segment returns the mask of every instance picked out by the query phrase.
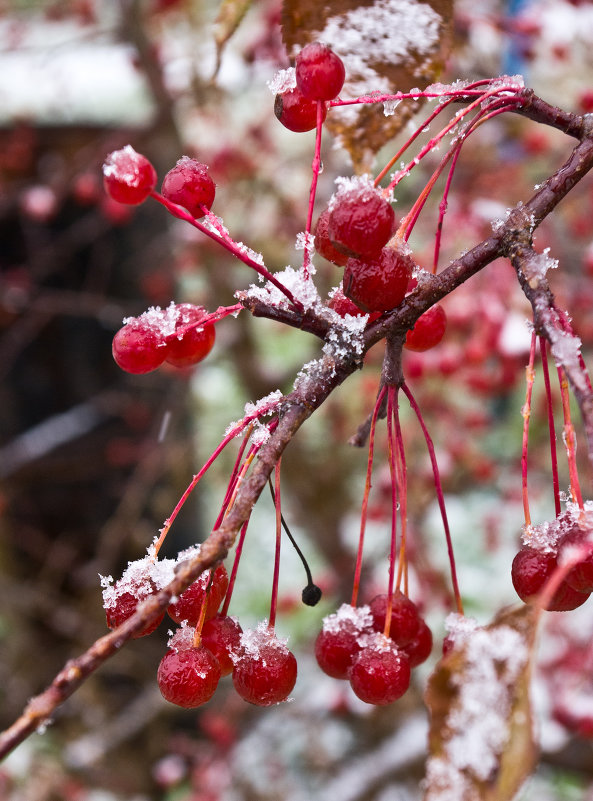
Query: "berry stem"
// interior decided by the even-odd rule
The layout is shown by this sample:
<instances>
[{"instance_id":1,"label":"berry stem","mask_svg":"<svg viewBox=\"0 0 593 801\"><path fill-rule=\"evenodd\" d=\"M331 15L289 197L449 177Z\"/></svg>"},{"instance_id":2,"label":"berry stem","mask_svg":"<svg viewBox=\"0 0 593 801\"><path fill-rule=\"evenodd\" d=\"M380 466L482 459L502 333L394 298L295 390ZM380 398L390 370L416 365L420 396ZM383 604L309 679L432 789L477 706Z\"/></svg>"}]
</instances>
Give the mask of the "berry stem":
<instances>
[{"instance_id":1,"label":"berry stem","mask_svg":"<svg viewBox=\"0 0 593 801\"><path fill-rule=\"evenodd\" d=\"M398 562L398 572L396 580L396 588L400 589L402 573L403 571L404 589L404 593L408 596L408 564L406 552L407 534L407 470L404 446L399 414L399 404L395 405L395 435L398 454L398 459L396 462L400 501L400 515L401 527L400 550Z\"/></svg>"},{"instance_id":2,"label":"berry stem","mask_svg":"<svg viewBox=\"0 0 593 801\"><path fill-rule=\"evenodd\" d=\"M321 167L321 146L323 123L325 115L325 102L320 99L317 103L316 135L314 157L312 163L312 175L309 199L307 219L305 233L305 241L303 271L303 276L306 281L309 277L309 268L311 261L311 257L309 237L311 232L314 207L317 185Z\"/></svg>"},{"instance_id":3,"label":"berry stem","mask_svg":"<svg viewBox=\"0 0 593 801\"><path fill-rule=\"evenodd\" d=\"M377 418L386 392L386 386L382 385L379 391L372 416L369 433L369 444L366 479L361 512L361 518L359 538L352 593L351 604L354 608L357 604L362 566L362 560L367 517L369 496L371 487L371 481L374 449L375 431Z\"/></svg>"},{"instance_id":4,"label":"berry stem","mask_svg":"<svg viewBox=\"0 0 593 801\"><path fill-rule=\"evenodd\" d=\"M535 376L534 364L535 360L536 340L536 334L533 330L531 340L529 362L526 368L526 396L525 403L521 411L523 419L522 451L521 458L522 484L522 494L525 524L526 528L531 527L531 521L528 497L528 444L529 426L531 411L532 392Z\"/></svg>"},{"instance_id":5,"label":"berry stem","mask_svg":"<svg viewBox=\"0 0 593 801\"><path fill-rule=\"evenodd\" d=\"M566 448L570 480L570 490L573 502L577 503L582 511L584 507L581 491L576 460L576 440L574 427L571 420L570 401L568 382L564 369L559 366L558 369L564 421L563 437Z\"/></svg>"},{"instance_id":6,"label":"berry stem","mask_svg":"<svg viewBox=\"0 0 593 801\"><path fill-rule=\"evenodd\" d=\"M418 420L424 435L432 466L436 492L446 538L447 547L453 591L457 610L460 615L463 615L463 606L459 589L453 548L440 476L433 443L419 408L408 386L404 383L402 387Z\"/></svg>"},{"instance_id":7,"label":"berry stem","mask_svg":"<svg viewBox=\"0 0 593 801\"><path fill-rule=\"evenodd\" d=\"M548 424L550 444L551 465L553 482L553 489L555 508L555 513L557 517L561 514L560 494L556 442L556 433L555 429L551 388L548 359L547 343L544 337L540 336L539 339L543 376L545 388Z\"/></svg>"},{"instance_id":8,"label":"berry stem","mask_svg":"<svg viewBox=\"0 0 593 801\"><path fill-rule=\"evenodd\" d=\"M193 645L196 649L200 644L202 631L205 620L209 597L213 579L213 570L211 567L208 571L208 582L202 601L200 609L200 614L194 632Z\"/></svg>"},{"instance_id":9,"label":"berry stem","mask_svg":"<svg viewBox=\"0 0 593 801\"><path fill-rule=\"evenodd\" d=\"M291 292L262 265L249 256L228 234L223 233L219 222L217 221L215 232L203 224L194 219L186 209L170 201L154 190L150 196L165 206L172 215L187 222L220 245L249 267L261 275L283 293L296 309L302 312L304 308L300 301L295 298ZM215 215L207 215L209 219Z\"/></svg>"},{"instance_id":10,"label":"berry stem","mask_svg":"<svg viewBox=\"0 0 593 801\"><path fill-rule=\"evenodd\" d=\"M391 483L391 530L389 560L387 599L384 635L388 638L391 624L395 573L397 531L398 494L398 485L396 463L397 457L395 440L393 431L395 414L394 407L397 403L397 389L390 385L388 389L387 412L387 433L389 466Z\"/></svg>"},{"instance_id":11,"label":"berry stem","mask_svg":"<svg viewBox=\"0 0 593 801\"><path fill-rule=\"evenodd\" d=\"M273 583L268 628L274 630L276 618L279 576L281 539L282 527L280 484L280 477L281 459L279 459L275 467L274 498L276 517L276 537L274 566Z\"/></svg>"},{"instance_id":12,"label":"berry stem","mask_svg":"<svg viewBox=\"0 0 593 801\"><path fill-rule=\"evenodd\" d=\"M232 569L229 577L229 581L227 590L220 614L224 617L228 615L228 611L234 588L237 573L249 522L248 518L242 525L235 552L235 556Z\"/></svg>"},{"instance_id":13,"label":"berry stem","mask_svg":"<svg viewBox=\"0 0 593 801\"><path fill-rule=\"evenodd\" d=\"M223 502L217 518L213 527L215 529L219 527L222 522L225 513L229 505L235 487L237 483L238 475L243 455L254 425L250 425L245 433L234 465L232 470Z\"/></svg>"}]
</instances>

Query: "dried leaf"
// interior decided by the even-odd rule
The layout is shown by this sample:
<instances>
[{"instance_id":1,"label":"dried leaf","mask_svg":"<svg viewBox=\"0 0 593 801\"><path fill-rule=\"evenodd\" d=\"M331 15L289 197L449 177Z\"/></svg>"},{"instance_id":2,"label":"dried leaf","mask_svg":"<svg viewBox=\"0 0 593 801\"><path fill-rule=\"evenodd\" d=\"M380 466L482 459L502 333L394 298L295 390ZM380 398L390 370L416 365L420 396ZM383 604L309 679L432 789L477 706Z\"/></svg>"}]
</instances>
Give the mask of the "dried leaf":
<instances>
[{"instance_id":1,"label":"dried leaf","mask_svg":"<svg viewBox=\"0 0 593 801\"><path fill-rule=\"evenodd\" d=\"M220 6L217 17L215 21L214 34L214 38L217 50L217 60L215 74L218 72L220 66L223 48L227 42L236 31L247 11L249 10L252 0L223 0Z\"/></svg>"},{"instance_id":2,"label":"dried leaf","mask_svg":"<svg viewBox=\"0 0 593 801\"><path fill-rule=\"evenodd\" d=\"M424 801L510 801L532 771L536 760L536 747L533 740L529 693L529 682L538 613L528 605L517 610L503 611L490 626L475 628L440 662L430 680L426 693L426 702L431 714L427 768Z\"/></svg>"},{"instance_id":3,"label":"dried leaf","mask_svg":"<svg viewBox=\"0 0 593 801\"><path fill-rule=\"evenodd\" d=\"M329 0L323 4L305 0L284 0L282 20L284 40L290 55L294 55L308 42L318 40L327 43L338 53L345 63L347 80L340 97L346 99L376 92L384 94L424 87L434 81L441 69L449 49L452 15L452 0L428 0L422 3L415 0ZM393 116L385 117L381 104L369 106L350 106L332 111L326 123L350 154L357 171L369 170L376 152L403 127L405 123L420 106L420 101L403 101Z\"/></svg>"}]
</instances>

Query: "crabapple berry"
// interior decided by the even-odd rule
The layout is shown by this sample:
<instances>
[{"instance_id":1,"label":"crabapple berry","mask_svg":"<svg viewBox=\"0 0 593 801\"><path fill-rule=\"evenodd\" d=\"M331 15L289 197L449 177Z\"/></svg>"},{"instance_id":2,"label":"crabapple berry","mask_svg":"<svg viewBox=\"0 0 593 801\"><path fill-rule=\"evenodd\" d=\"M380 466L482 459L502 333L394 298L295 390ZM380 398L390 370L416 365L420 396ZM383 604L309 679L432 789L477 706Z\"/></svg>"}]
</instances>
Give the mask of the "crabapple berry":
<instances>
[{"instance_id":1,"label":"crabapple berry","mask_svg":"<svg viewBox=\"0 0 593 801\"><path fill-rule=\"evenodd\" d=\"M405 655L390 639L379 633L366 637L367 641L355 657L350 672L350 683L353 690L360 699L367 703L377 705L384 705L389 704L401 697L409 687L411 670L408 659Z\"/></svg>"},{"instance_id":2,"label":"crabapple berry","mask_svg":"<svg viewBox=\"0 0 593 801\"><path fill-rule=\"evenodd\" d=\"M345 270L343 282L343 290L345 295L355 302L357 306L366 312L383 311L388 311L399 305L404 299L409 278L415 263L410 256L398 250L391 248L383 248L379 256L371 260L365 261L352 258L348 260Z\"/></svg>"},{"instance_id":3,"label":"crabapple berry","mask_svg":"<svg viewBox=\"0 0 593 801\"><path fill-rule=\"evenodd\" d=\"M215 196L215 184L209 174L207 165L184 155L177 163L165 176L161 189L163 197L187 209L196 220L206 215L205 209L210 210Z\"/></svg>"},{"instance_id":4,"label":"crabapple berry","mask_svg":"<svg viewBox=\"0 0 593 801\"><path fill-rule=\"evenodd\" d=\"M329 209L325 209L318 218L314 232L314 244L316 251L326 259L338 266L344 266L348 260L348 255L336 249L329 237L328 232L328 226L330 214Z\"/></svg>"},{"instance_id":5,"label":"crabapple berry","mask_svg":"<svg viewBox=\"0 0 593 801\"><path fill-rule=\"evenodd\" d=\"M206 648L212 652L220 664L221 673L224 677L233 671L233 662L230 656L239 648L242 629L238 622L230 616L218 614L210 619L205 621L201 633L201 641Z\"/></svg>"},{"instance_id":6,"label":"crabapple berry","mask_svg":"<svg viewBox=\"0 0 593 801\"><path fill-rule=\"evenodd\" d=\"M200 322L198 321L208 314L204 308L190 304L178 304L176 308L178 313L176 324L176 333L167 339L167 347L166 362L181 368L196 364L207 356L215 343L215 328L213 324L207 324L201 327L199 325L184 332L184 327L190 324Z\"/></svg>"},{"instance_id":7,"label":"crabapple berry","mask_svg":"<svg viewBox=\"0 0 593 801\"><path fill-rule=\"evenodd\" d=\"M394 233L396 222L395 215L391 205L372 184L361 183L353 189L339 191L333 200L327 224L327 234L336 249L351 257L358 258L376 258Z\"/></svg>"},{"instance_id":8,"label":"crabapple berry","mask_svg":"<svg viewBox=\"0 0 593 801\"><path fill-rule=\"evenodd\" d=\"M442 306L437 304L433 306L420 316L412 329L408 331L404 345L408 349L414 351L424 351L436 346L440 342L444 335L446 329L447 321L446 314Z\"/></svg>"},{"instance_id":9,"label":"crabapple berry","mask_svg":"<svg viewBox=\"0 0 593 801\"><path fill-rule=\"evenodd\" d=\"M398 646L402 647L410 644L419 633L422 621L419 615L416 605L398 589L392 596L392 606L389 636ZM373 622L373 627L376 632L384 632L387 608L387 595L383 594L375 597L369 604Z\"/></svg>"},{"instance_id":10,"label":"crabapple berry","mask_svg":"<svg viewBox=\"0 0 593 801\"><path fill-rule=\"evenodd\" d=\"M244 632L241 638L240 650L235 658L232 679L236 690L243 699L258 706L268 706L285 701L295 685L297 676L297 663L295 657L285 644L276 638L272 630L260 626L256 631Z\"/></svg>"},{"instance_id":11,"label":"crabapple berry","mask_svg":"<svg viewBox=\"0 0 593 801\"><path fill-rule=\"evenodd\" d=\"M344 83L345 77L345 68L342 60L328 45L318 42L314 42L305 46L296 57L295 71L297 87L306 98L313 100L332 100L338 95Z\"/></svg>"},{"instance_id":12,"label":"crabapple berry","mask_svg":"<svg viewBox=\"0 0 593 801\"><path fill-rule=\"evenodd\" d=\"M153 371L163 363L168 353L168 349L165 339L159 329L140 319L135 319L126 324L115 334L112 344L112 355L119 367L125 371L134 374L143 374Z\"/></svg>"},{"instance_id":13,"label":"crabapple berry","mask_svg":"<svg viewBox=\"0 0 593 801\"><path fill-rule=\"evenodd\" d=\"M577 525L574 530L566 535L562 542L562 548L568 545L572 546L589 545L589 553L574 566L566 576L566 583L575 590L584 593L591 593L593 590L593 544L586 538L587 532L582 530Z\"/></svg>"},{"instance_id":14,"label":"crabapple berry","mask_svg":"<svg viewBox=\"0 0 593 801\"><path fill-rule=\"evenodd\" d=\"M339 679L346 679L354 658L360 649L359 640L362 634L372 632L372 617L368 606L354 607L344 603L337 612L324 618L323 626L315 642L315 655L320 668L329 676Z\"/></svg>"},{"instance_id":15,"label":"crabapple berry","mask_svg":"<svg viewBox=\"0 0 593 801\"><path fill-rule=\"evenodd\" d=\"M204 645L179 651L169 650L160 662L157 674L157 680L160 691L164 698L172 703L185 708L195 708L207 702L213 696L221 676L221 668L215 656Z\"/></svg>"},{"instance_id":16,"label":"crabapple berry","mask_svg":"<svg viewBox=\"0 0 593 801\"><path fill-rule=\"evenodd\" d=\"M417 667L428 659L432 651L433 639L431 629L422 619L417 633L411 641L400 649L407 657L411 668Z\"/></svg>"},{"instance_id":17,"label":"crabapple berry","mask_svg":"<svg viewBox=\"0 0 593 801\"><path fill-rule=\"evenodd\" d=\"M156 171L148 159L134 150L131 146L127 146L108 155L103 165L103 177L105 190L110 197L117 202L129 205L136 205L142 203L154 189L157 179Z\"/></svg>"},{"instance_id":18,"label":"crabapple berry","mask_svg":"<svg viewBox=\"0 0 593 801\"><path fill-rule=\"evenodd\" d=\"M204 571L181 595L175 603L170 604L167 610L170 617L178 624L186 620L189 626L195 626L199 621L202 604L210 578L209 571ZM228 574L223 564L219 564L214 570L212 581L208 595L206 611L206 620L215 616L228 587Z\"/></svg>"},{"instance_id":19,"label":"crabapple berry","mask_svg":"<svg viewBox=\"0 0 593 801\"><path fill-rule=\"evenodd\" d=\"M520 549L512 562L511 575L514 588L521 599L526 602L533 601L548 581L558 566L556 556L552 553L543 552L526 546ZM549 611L568 611L579 607L587 600L589 593L578 592L563 580L545 608Z\"/></svg>"},{"instance_id":20,"label":"crabapple berry","mask_svg":"<svg viewBox=\"0 0 593 801\"><path fill-rule=\"evenodd\" d=\"M275 96L274 111L277 118L285 127L294 132L306 132L315 129L317 124L317 113L318 103L303 96L299 88L293 88ZM322 122L327 114L327 105L323 104Z\"/></svg>"},{"instance_id":21,"label":"crabapple berry","mask_svg":"<svg viewBox=\"0 0 593 801\"><path fill-rule=\"evenodd\" d=\"M106 620L108 628L115 629L133 615L136 611L137 605L147 597L146 595L136 596L131 592L125 591L115 597L112 604L106 607ZM160 624L164 617L164 612L145 627L133 635L134 639L146 636L152 633Z\"/></svg>"}]
</instances>

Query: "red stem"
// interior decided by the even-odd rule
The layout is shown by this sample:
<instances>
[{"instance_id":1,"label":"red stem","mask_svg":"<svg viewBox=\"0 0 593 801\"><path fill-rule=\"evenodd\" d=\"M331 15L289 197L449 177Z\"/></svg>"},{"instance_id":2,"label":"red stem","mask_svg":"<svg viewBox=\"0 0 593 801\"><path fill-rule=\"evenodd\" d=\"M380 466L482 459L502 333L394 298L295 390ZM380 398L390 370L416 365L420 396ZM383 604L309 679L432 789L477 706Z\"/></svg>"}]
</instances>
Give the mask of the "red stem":
<instances>
[{"instance_id":1,"label":"red stem","mask_svg":"<svg viewBox=\"0 0 593 801\"><path fill-rule=\"evenodd\" d=\"M388 638L391 625L395 572L397 529L397 511L398 493L396 463L396 444L393 431L394 423L394 400L397 405L397 389L392 386L388 386L387 415L387 431L389 464L391 483L391 499L392 503L391 516L391 531L389 561L387 600L384 634Z\"/></svg>"},{"instance_id":2,"label":"red stem","mask_svg":"<svg viewBox=\"0 0 593 801\"><path fill-rule=\"evenodd\" d=\"M281 459L279 459L275 467L275 493L274 498L275 502L276 522L276 534L275 553L273 583L268 627L273 630L275 626L277 607L279 576L281 539L282 527L281 507L280 484L280 475Z\"/></svg>"},{"instance_id":3,"label":"red stem","mask_svg":"<svg viewBox=\"0 0 593 801\"><path fill-rule=\"evenodd\" d=\"M531 525L528 496L528 446L529 424L531 412L531 407L532 393L535 375L534 368L536 344L536 334L534 330L531 339L529 362L526 368L526 399L522 411L523 421L522 449L521 460L522 482L522 493L525 523L526 528Z\"/></svg>"},{"instance_id":4,"label":"red stem","mask_svg":"<svg viewBox=\"0 0 593 801\"><path fill-rule=\"evenodd\" d=\"M553 488L555 508L555 513L557 517L561 514L560 494L557 455L556 442L557 441L554 420L551 386L549 371L547 343L544 337L540 336L539 340L543 374L546 396L547 413L549 433L552 476L553 478Z\"/></svg>"},{"instance_id":5,"label":"red stem","mask_svg":"<svg viewBox=\"0 0 593 801\"><path fill-rule=\"evenodd\" d=\"M238 540L228 586L223 605L220 613L223 617L227 615L234 588L237 573L249 522L249 519L243 523Z\"/></svg>"},{"instance_id":6,"label":"red stem","mask_svg":"<svg viewBox=\"0 0 593 801\"><path fill-rule=\"evenodd\" d=\"M317 104L316 136L314 156L312 164L312 177L310 190L307 220L305 232L305 244L303 268L303 276L306 281L309 276L309 267L311 260L311 256L309 242L309 235L311 231L317 185L321 167L321 144L323 123L325 108L325 102L320 100Z\"/></svg>"}]
</instances>

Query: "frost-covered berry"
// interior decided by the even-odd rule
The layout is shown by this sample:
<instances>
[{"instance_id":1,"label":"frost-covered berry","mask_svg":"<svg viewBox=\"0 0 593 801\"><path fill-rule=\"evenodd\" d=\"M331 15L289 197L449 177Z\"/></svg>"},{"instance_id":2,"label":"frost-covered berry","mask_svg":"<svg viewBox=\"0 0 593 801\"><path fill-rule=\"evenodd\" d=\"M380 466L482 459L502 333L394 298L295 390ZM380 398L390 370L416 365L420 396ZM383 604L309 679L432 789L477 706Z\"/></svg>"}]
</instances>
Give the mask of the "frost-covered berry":
<instances>
[{"instance_id":1,"label":"frost-covered berry","mask_svg":"<svg viewBox=\"0 0 593 801\"><path fill-rule=\"evenodd\" d=\"M167 611L170 617L178 624L186 620L189 626L194 626L198 623L202 605L208 584L210 571L206 570L183 592L176 602L169 605ZM228 574L223 564L219 564L214 571L212 582L208 596L205 619L213 618L216 614L228 587Z\"/></svg>"},{"instance_id":2,"label":"frost-covered berry","mask_svg":"<svg viewBox=\"0 0 593 801\"><path fill-rule=\"evenodd\" d=\"M343 282L343 290L345 295L364 311L369 312L380 311L388 311L399 305L405 297L408 281L414 266L412 258L407 254L392 248L384 248L378 257L370 260L349 259L346 265Z\"/></svg>"},{"instance_id":3,"label":"frost-covered berry","mask_svg":"<svg viewBox=\"0 0 593 801\"><path fill-rule=\"evenodd\" d=\"M233 662L231 656L239 650L242 629L238 621L228 616L219 614L204 622L201 633L201 643L215 655L220 665L222 676L230 674L233 669Z\"/></svg>"},{"instance_id":4,"label":"frost-covered berry","mask_svg":"<svg viewBox=\"0 0 593 801\"><path fill-rule=\"evenodd\" d=\"M398 649L391 639L384 637L380 632L367 637L363 646L354 659L350 672L350 683L355 694L366 703L377 705L384 705L389 704L400 698L408 689L410 681L410 667L408 659L402 651Z\"/></svg>"},{"instance_id":5,"label":"frost-covered berry","mask_svg":"<svg viewBox=\"0 0 593 801\"><path fill-rule=\"evenodd\" d=\"M332 263L338 266L345 266L349 256L338 250L329 238L328 227L330 213L329 209L325 209L319 216L314 232L314 244L316 252Z\"/></svg>"},{"instance_id":6,"label":"frost-covered berry","mask_svg":"<svg viewBox=\"0 0 593 801\"><path fill-rule=\"evenodd\" d=\"M155 188L157 177L155 169L148 159L134 150L131 146L127 146L108 155L103 165L103 172L104 186L107 193L112 199L120 203L131 205L141 204Z\"/></svg>"},{"instance_id":7,"label":"frost-covered berry","mask_svg":"<svg viewBox=\"0 0 593 801\"><path fill-rule=\"evenodd\" d=\"M332 100L338 95L342 88L345 78L345 68L341 58L327 45L319 42L314 42L305 46L296 57L295 69L297 86L304 96L312 100Z\"/></svg>"},{"instance_id":8,"label":"frost-covered berry","mask_svg":"<svg viewBox=\"0 0 593 801\"><path fill-rule=\"evenodd\" d=\"M442 339L446 330L447 320L446 314L442 306L437 304L433 306L420 316L411 330L406 334L405 347L413 351L424 351L436 346Z\"/></svg>"},{"instance_id":9,"label":"frost-covered berry","mask_svg":"<svg viewBox=\"0 0 593 801\"><path fill-rule=\"evenodd\" d=\"M389 637L399 646L405 646L417 636L422 621L415 604L405 595L398 590L393 594ZM375 631L383 633L385 627L388 596L384 594L375 597L369 604L370 610L373 620L373 627Z\"/></svg>"},{"instance_id":10,"label":"frost-covered berry","mask_svg":"<svg viewBox=\"0 0 593 801\"><path fill-rule=\"evenodd\" d=\"M315 642L315 655L320 668L329 676L339 679L346 679L354 658L361 648L359 641L362 635L371 631L372 625L372 617L368 606L354 607L344 603L337 612L324 618L323 626Z\"/></svg>"},{"instance_id":11,"label":"frost-covered berry","mask_svg":"<svg viewBox=\"0 0 593 801\"><path fill-rule=\"evenodd\" d=\"M153 588L149 580L129 578L124 576L122 580L114 585L105 587L103 595L107 626L111 629L115 629L133 615L136 611L138 604L149 596ZM139 638L151 634L160 624L164 617L164 612L142 629L134 634L132 638Z\"/></svg>"},{"instance_id":12,"label":"frost-covered berry","mask_svg":"<svg viewBox=\"0 0 593 801\"><path fill-rule=\"evenodd\" d=\"M528 547L522 547L516 555L512 563L511 576L514 588L521 599L526 602L534 601L537 595L541 592L558 566L557 559L553 553L542 551ZM577 608L587 600L589 593L580 592L574 589L563 580L545 608L549 611L567 611Z\"/></svg>"},{"instance_id":13,"label":"frost-covered berry","mask_svg":"<svg viewBox=\"0 0 593 801\"><path fill-rule=\"evenodd\" d=\"M168 353L168 348L164 336L159 330L142 319L138 318L126 324L115 334L112 344L112 355L119 367L125 371L134 374L143 374L153 371L163 363Z\"/></svg>"},{"instance_id":14,"label":"frost-covered berry","mask_svg":"<svg viewBox=\"0 0 593 801\"><path fill-rule=\"evenodd\" d=\"M206 357L214 345L215 339L215 328L213 324L207 324L201 327L198 325L184 332L184 327L190 324L199 322L208 312L202 307L189 304L177 304L176 333L167 339L167 348L166 361L174 366L182 368L194 365Z\"/></svg>"},{"instance_id":15,"label":"frost-covered berry","mask_svg":"<svg viewBox=\"0 0 593 801\"><path fill-rule=\"evenodd\" d=\"M269 706L286 700L295 685L297 676L297 663L293 654L264 622L257 629L244 632L241 638L239 653L234 657L233 683L237 692L245 701L260 706Z\"/></svg>"},{"instance_id":16,"label":"frost-covered berry","mask_svg":"<svg viewBox=\"0 0 593 801\"><path fill-rule=\"evenodd\" d=\"M352 185L345 185L330 202L330 211L327 227L327 234L336 249L351 257L364 259L377 257L395 231L396 221L392 206L368 180L359 179Z\"/></svg>"},{"instance_id":17,"label":"frost-covered berry","mask_svg":"<svg viewBox=\"0 0 593 801\"><path fill-rule=\"evenodd\" d=\"M184 155L177 163L165 176L161 189L163 197L187 209L196 220L206 215L205 209L210 210L215 196L215 184L209 174L207 165Z\"/></svg>"},{"instance_id":18,"label":"frost-covered berry","mask_svg":"<svg viewBox=\"0 0 593 801\"><path fill-rule=\"evenodd\" d=\"M215 656L205 646L200 646L178 651L169 650L160 662L157 674L157 680L160 691L164 698L172 703L185 708L195 708L207 702L213 696L221 676L220 666Z\"/></svg>"},{"instance_id":19,"label":"frost-covered berry","mask_svg":"<svg viewBox=\"0 0 593 801\"><path fill-rule=\"evenodd\" d=\"M274 112L278 120L288 129L294 132L306 132L315 129L317 124L317 102L304 97L297 87L275 95ZM322 121L325 120L328 107L324 105L323 110Z\"/></svg>"}]
</instances>

